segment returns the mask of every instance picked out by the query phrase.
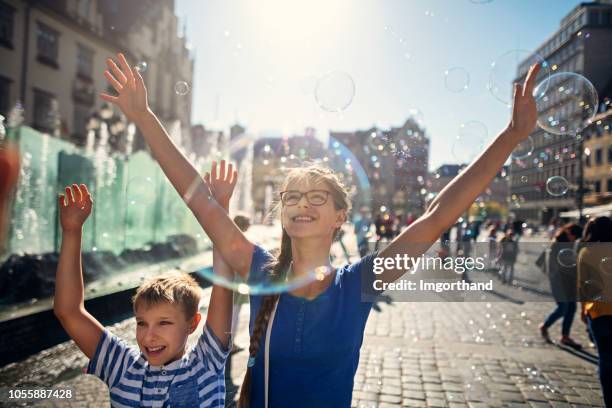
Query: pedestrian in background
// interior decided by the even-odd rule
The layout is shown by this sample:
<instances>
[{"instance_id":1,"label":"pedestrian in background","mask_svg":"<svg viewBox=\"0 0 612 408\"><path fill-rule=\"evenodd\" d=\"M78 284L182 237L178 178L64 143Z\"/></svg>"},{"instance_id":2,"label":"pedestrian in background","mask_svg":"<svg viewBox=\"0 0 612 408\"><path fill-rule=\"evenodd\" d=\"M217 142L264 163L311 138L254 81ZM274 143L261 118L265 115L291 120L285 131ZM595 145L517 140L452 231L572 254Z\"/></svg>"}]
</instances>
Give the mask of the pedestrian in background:
<instances>
[{"instance_id":1,"label":"pedestrian in background","mask_svg":"<svg viewBox=\"0 0 612 408\"><path fill-rule=\"evenodd\" d=\"M368 240L371 236L370 232L372 221L367 207L361 207L360 212L354 218L354 230L356 237L358 249L361 258L368 253Z\"/></svg>"},{"instance_id":2,"label":"pedestrian in background","mask_svg":"<svg viewBox=\"0 0 612 408\"><path fill-rule=\"evenodd\" d=\"M500 267L499 274L503 284L511 284L513 280L514 270L514 265L516 261L518 253L518 244L514 237L513 230L508 229L499 244L497 261Z\"/></svg>"},{"instance_id":3,"label":"pedestrian in background","mask_svg":"<svg viewBox=\"0 0 612 408\"><path fill-rule=\"evenodd\" d=\"M4 236L8 221L8 215L10 203L10 199L18 179L19 169L19 155L17 150L0 144L0 255L3 251L4 247Z\"/></svg>"},{"instance_id":4,"label":"pedestrian in background","mask_svg":"<svg viewBox=\"0 0 612 408\"><path fill-rule=\"evenodd\" d=\"M487 238L488 246L488 251L489 269L493 269L495 265L495 260L497 253L497 229L493 226L490 230Z\"/></svg>"},{"instance_id":5,"label":"pedestrian in background","mask_svg":"<svg viewBox=\"0 0 612 408\"><path fill-rule=\"evenodd\" d=\"M557 305L555 309L539 327L542 338L548 343L552 343L548 330L558 319L563 318L560 343L573 348L581 348L582 346L570 337L571 328L576 310L576 283L577 279L576 264L576 257L574 246L576 239L582 236L582 228L576 224L572 223L564 226L557 231L552 243L546 269L549 277L551 291Z\"/></svg>"},{"instance_id":6,"label":"pedestrian in background","mask_svg":"<svg viewBox=\"0 0 612 408\"><path fill-rule=\"evenodd\" d=\"M577 269L577 282L579 298L581 302L581 319L587 326L596 345L599 357L599 374L604 400L607 407L612 407L612 274L612 219L604 216L590 220L586 225L578 256Z\"/></svg>"}]
</instances>

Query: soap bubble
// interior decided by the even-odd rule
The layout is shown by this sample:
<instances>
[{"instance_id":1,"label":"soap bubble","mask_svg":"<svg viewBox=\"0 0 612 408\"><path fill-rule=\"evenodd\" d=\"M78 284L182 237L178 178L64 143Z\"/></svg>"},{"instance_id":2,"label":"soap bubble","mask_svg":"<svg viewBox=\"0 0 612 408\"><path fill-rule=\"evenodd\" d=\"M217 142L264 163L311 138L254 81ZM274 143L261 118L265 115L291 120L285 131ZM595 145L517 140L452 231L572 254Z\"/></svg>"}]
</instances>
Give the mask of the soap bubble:
<instances>
[{"instance_id":1,"label":"soap bubble","mask_svg":"<svg viewBox=\"0 0 612 408\"><path fill-rule=\"evenodd\" d=\"M564 267L571 267L576 266L576 262L577 256L576 252L570 248L563 248L558 252L557 257L558 264Z\"/></svg>"},{"instance_id":2,"label":"soap bubble","mask_svg":"<svg viewBox=\"0 0 612 408\"><path fill-rule=\"evenodd\" d=\"M468 71L461 67L452 67L445 71L445 85L448 91L457 93L462 92L468 89L470 81L470 77Z\"/></svg>"},{"instance_id":3,"label":"soap bubble","mask_svg":"<svg viewBox=\"0 0 612 408\"><path fill-rule=\"evenodd\" d=\"M581 282L580 288L579 301L600 301L604 300L604 286L602 281L596 280L585 280Z\"/></svg>"},{"instance_id":4,"label":"soap bubble","mask_svg":"<svg viewBox=\"0 0 612 408\"><path fill-rule=\"evenodd\" d=\"M251 274L247 280L232 276L225 276L212 268L205 261L195 259L193 264L180 266L182 270L195 270L199 275L217 284L243 294L259 295L291 291L315 281L321 281L336 270L323 265L315 267L296 277L289 268L281 273L285 278L272 279L269 274ZM261 139L244 134L233 138L223 151L224 157L238 157L246 154L251 147L269 162L268 170L273 178L283 176L288 171L287 167L304 167L311 159L307 157L303 158L299 152L291 153L291 150L286 150L282 143L277 144L266 139ZM366 172L358 159L350 149L339 140L330 136L329 143L330 149L333 153L327 152L326 160L315 159L316 163L332 169L337 176L347 184L355 186L358 197L357 209L362 206L371 207L371 186ZM275 246L275 238L281 238L282 229L276 224L272 226L253 226L249 233L256 233L262 240L263 246ZM270 185L263 189L264 208L268 211L279 198ZM197 237L201 247L211 247L208 238ZM319 143L315 137L307 148L319 151ZM271 213L264 219L264 223L278 220L277 214ZM201 180L198 176L187 191L195 191ZM189 202L192 195L186 192L184 201ZM293 227L301 228L310 228L305 224ZM241 180L239 174L238 187L246 181Z\"/></svg>"},{"instance_id":5,"label":"soap bubble","mask_svg":"<svg viewBox=\"0 0 612 408\"><path fill-rule=\"evenodd\" d=\"M174 87L174 90L177 95L179 95L183 96L189 93L190 88L188 83L184 81L177 81Z\"/></svg>"},{"instance_id":6,"label":"soap bubble","mask_svg":"<svg viewBox=\"0 0 612 408\"><path fill-rule=\"evenodd\" d=\"M561 196L567 193L569 189L569 184L568 180L561 176L553 176L547 179L546 186L546 190L550 195L555 196Z\"/></svg>"},{"instance_id":7,"label":"soap bubble","mask_svg":"<svg viewBox=\"0 0 612 408\"><path fill-rule=\"evenodd\" d=\"M272 277L271 274L261 274L260 278L249 277L248 283L238 276L228 277L218 273L211 266L201 268L196 270L196 274L216 284L233 290L241 294L250 295L260 295L286 292L297 289L315 281L324 279L331 274L335 272L334 268L323 266L317 267L301 275L294 275L291 266L282 271L277 278ZM186 270L187 265L182 265L181 268Z\"/></svg>"},{"instance_id":8,"label":"soap bubble","mask_svg":"<svg viewBox=\"0 0 612 408\"><path fill-rule=\"evenodd\" d=\"M538 84L533 93L536 100L538 115L537 123L539 127L550 133L562 135L566 134L575 135L589 125L597 112L598 102L598 97L596 89L590 81L582 75L570 72L561 72L553 75Z\"/></svg>"},{"instance_id":9,"label":"soap bubble","mask_svg":"<svg viewBox=\"0 0 612 408\"><path fill-rule=\"evenodd\" d=\"M131 206L136 205L140 205L145 206L151 204L155 199L155 195L156 187L153 179L148 176L135 176L137 177L130 178L126 186L126 198L127 204Z\"/></svg>"},{"instance_id":10,"label":"soap bubble","mask_svg":"<svg viewBox=\"0 0 612 408\"><path fill-rule=\"evenodd\" d=\"M143 73L147 70L148 66L147 62L143 61L141 61L136 64L135 69L141 73Z\"/></svg>"},{"instance_id":11,"label":"soap bubble","mask_svg":"<svg viewBox=\"0 0 612 408\"><path fill-rule=\"evenodd\" d=\"M315 99L318 105L324 110L330 112L341 112L347 109L351 104L355 94L355 85L351 76L345 72L341 71L333 71L321 77L317 82L315 89Z\"/></svg>"},{"instance_id":12,"label":"soap bubble","mask_svg":"<svg viewBox=\"0 0 612 408\"><path fill-rule=\"evenodd\" d=\"M529 61L529 65L537 62L541 64L541 68L537 78L538 82L550 76L550 70L548 65L540 55L527 50L515 49L507 52L499 56L491 65L491 69L489 79L489 90L495 98L506 105L510 105L513 97L513 85L518 79L517 67L525 61Z\"/></svg>"},{"instance_id":13,"label":"soap bubble","mask_svg":"<svg viewBox=\"0 0 612 408\"><path fill-rule=\"evenodd\" d=\"M601 261L600 265L601 267L602 274L606 276L612 276L612 257L604 257Z\"/></svg>"},{"instance_id":14,"label":"soap bubble","mask_svg":"<svg viewBox=\"0 0 612 408\"><path fill-rule=\"evenodd\" d=\"M452 155L460 162L469 162L480 154L483 150L488 131L486 125L478 121L471 121L461 124L457 135L452 147Z\"/></svg>"},{"instance_id":15,"label":"soap bubble","mask_svg":"<svg viewBox=\"0 0 612 408\"><path fill-rule=\"evenodd\" d=\"M529 156L533 153L534 149L534 141L532 137L528 135L528 138L520 142L517 146L512 153L512 157L516 159L522 159Z\"/></svg>"}]
</instances>

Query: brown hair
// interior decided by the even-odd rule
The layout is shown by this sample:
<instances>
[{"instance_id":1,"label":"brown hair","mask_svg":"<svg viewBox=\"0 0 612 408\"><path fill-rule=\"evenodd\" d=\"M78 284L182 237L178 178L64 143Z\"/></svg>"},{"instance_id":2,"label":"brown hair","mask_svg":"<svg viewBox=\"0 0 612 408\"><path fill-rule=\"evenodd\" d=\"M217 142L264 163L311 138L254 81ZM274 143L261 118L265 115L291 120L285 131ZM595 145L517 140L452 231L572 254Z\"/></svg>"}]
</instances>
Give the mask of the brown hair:
<instances>
[{"instance_id":1,"label":"brown hair","mask_svg":"<svg viewBox=\"0 0 612 408\"><path fill-rule=\"evenodd\" d=\"M247 231L250 226L250 219L247 215L243 214L238 214L234 216L233 220L237 227L243 232Z\"/></svg>"},{"instance_id":2,"label":"brown hair","mask_svg":"<svg viewBox=\"0 0 612 408\"><path fill-rule=\"evenodd\" d=\"M347 215L351 208L349 193L338 177L331 170L315 164L309 164L305 167L295 168L290 170L281 187L281 192L293 181L308 180L314 183L324 182L329 187L333 201L336 210L345 210ZM261 339L266 329L273 308L281 294L263 295L259 310L254 322L252 334L250 338L249 351L249 357L254 359L257 355L260 347ZM269 275L272 280L283 280L292 262L291 239L283 227L280 251L276 259L263 267L270 270ZM252 368L248 366L242 385L238 402L238 408L244 408L249 405L251 385ZM278 201L273 212L277 213L282 203ZM340 228L336 228L333 234L333 240L338 235Z\"/></svg>"},{"instance_id":3,"label":"brown hair","mask_svg":"<svg viewBox=\"0 0 612 408\"><path fill-rule=\"evenodd\" d=\"M599 216L588 221L584 231L582 242L612 242L612 221L609 217L605 216Z\"/></svg>"},{"instance_id":4,"label":"brown hair","mask_svg":"<svg viewBox=\"0 0 612 408\"><path fill-rule=\"evenodd\" d=\"M553 239L554 242L570 242L570 234L576 238L580 238L582 235L582 228L578 225L574 223L569 223L558 229Z\"/></svg>"},{"instance_id":5,"label":"brown hair","mask_svg":"<svg viewBox=\"0 0 612 408\"><path fill-rule=\"evenodd\" d=\"M179 305L183 307L187 319L192 319L198 311L199 304L201 297L201 290L195 279L188 274L183 272L173 271L146 280L137 290L132 299L134 312L142 304L147 307L161 303L168 303L174 305Z\"/></svg>"}]
</instances>

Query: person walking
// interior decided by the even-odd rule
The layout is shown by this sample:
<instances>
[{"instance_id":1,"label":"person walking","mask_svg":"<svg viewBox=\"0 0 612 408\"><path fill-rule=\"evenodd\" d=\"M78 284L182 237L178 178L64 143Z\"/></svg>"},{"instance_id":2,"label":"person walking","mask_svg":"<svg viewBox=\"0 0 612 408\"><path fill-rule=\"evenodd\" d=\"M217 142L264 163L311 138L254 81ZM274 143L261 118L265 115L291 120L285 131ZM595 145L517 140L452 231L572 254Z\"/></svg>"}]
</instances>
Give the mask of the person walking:
<instances>
[{"instance_id":1,"label":"person walking","mask_svg":"<svg viewBox=\"0 0 612 408\"><path fill-rule=\"evenodd\" d=\"M581 319L587 326L597 348L599 357L598 369L604 400L607 407L612 407L612 252L612 220L608 217L602 216L590 220L586 225L578 257L577 283L579 299L581 303Z\"/></svg>"},{"instance_id":2,"label":"person walking","mask_svg":"<svg viewBox=\"0 0 612 408\"><path fill-rule=\"evenodd\" d=\"M553 239L546 269L548 273L552 294L557 305L555 309L539 327L542 338L548 343L552 343L549 333L549 329L558 319L562 318L561 334L560 343L573 348L581 348L582 346L570 337L571 328L576 310L576 256L574 246L576 239L582 236L582 228L576 224L571 223L564 226L558 230Z\"/></svg>"}]
</instances>

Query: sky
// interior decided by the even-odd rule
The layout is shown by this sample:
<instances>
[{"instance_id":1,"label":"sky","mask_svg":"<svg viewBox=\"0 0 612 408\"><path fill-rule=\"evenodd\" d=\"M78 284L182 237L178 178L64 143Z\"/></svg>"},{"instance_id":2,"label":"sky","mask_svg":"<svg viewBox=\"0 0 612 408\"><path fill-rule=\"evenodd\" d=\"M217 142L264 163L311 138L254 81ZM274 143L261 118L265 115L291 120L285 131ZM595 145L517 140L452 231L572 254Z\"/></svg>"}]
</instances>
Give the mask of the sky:
<instances>
[{"instance_id":1,"label":"sky","mask_svg":"<svg viewBox=\"0 0 612 408\"><path fill-rule=\"evenodd\" d=\"M561 20L580 2L567 0L265 0L176 0L176 11L195 56L195 70L192 91L193 102L192 121L209 127L226 128L237 122L254 135L287 134L301 133L306 126L316 127L318 136L325 138L329 131L349 131L377 126L383 129L400 126L413 114L420 119L430 139L430 170L447 163L465 162L465 145L460 156L452 148L463 124L475 121L485 143L491 140L507 125L510 113L507 105L495 98L488 89L493 62L507 62L501 56L515 50L533 51L557 30ZM497 85L510 89L510 80L501 75ZM510 74L514 67L505 69Z\"/></svg>"}]
</instances>

